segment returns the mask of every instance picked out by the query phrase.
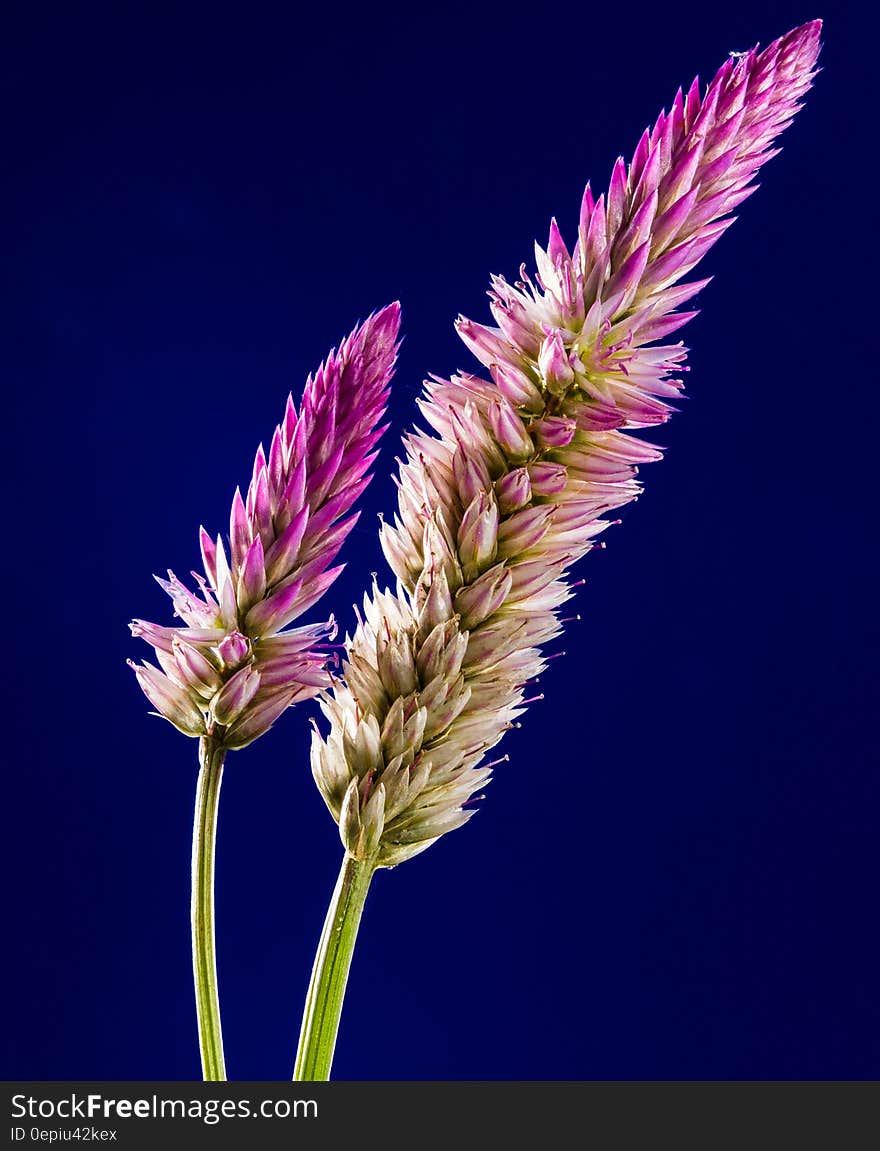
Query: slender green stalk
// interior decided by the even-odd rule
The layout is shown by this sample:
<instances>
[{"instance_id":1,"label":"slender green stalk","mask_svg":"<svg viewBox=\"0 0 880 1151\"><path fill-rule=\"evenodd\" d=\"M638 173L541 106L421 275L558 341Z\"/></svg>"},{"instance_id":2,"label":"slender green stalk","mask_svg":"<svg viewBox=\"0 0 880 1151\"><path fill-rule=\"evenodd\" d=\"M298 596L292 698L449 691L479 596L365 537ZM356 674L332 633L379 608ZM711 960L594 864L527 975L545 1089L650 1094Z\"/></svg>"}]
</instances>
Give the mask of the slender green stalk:
<instances>
[{"instance_id":1,"label":"slender green stalk","mask_svg":"<svg viewBox=\"0 0 880 1151\"><path fill-rule=\"evenodd\" d=\"M199 1038L204 1081L226 1081L217 983L214 928L214 862L217 816L225 750L217 747L210 737L202 737L199 748L200 770L197 785L193 832L192 861L192 894L191 911L193 966Z\"/></svg>"},{"instance_id":2,"label":"slender green stalk","mask_svg":"<svg viewBox=\"0 0 880 1151\"><path fill-rule=\"evenodd\" d=\"M375 860L360 862L347 853L344 857L319 942L305 1004L293 1081L325 1081L329 1079L347 981L359 925L368 890L376 867Z\"/></svg>"}]
</instances>

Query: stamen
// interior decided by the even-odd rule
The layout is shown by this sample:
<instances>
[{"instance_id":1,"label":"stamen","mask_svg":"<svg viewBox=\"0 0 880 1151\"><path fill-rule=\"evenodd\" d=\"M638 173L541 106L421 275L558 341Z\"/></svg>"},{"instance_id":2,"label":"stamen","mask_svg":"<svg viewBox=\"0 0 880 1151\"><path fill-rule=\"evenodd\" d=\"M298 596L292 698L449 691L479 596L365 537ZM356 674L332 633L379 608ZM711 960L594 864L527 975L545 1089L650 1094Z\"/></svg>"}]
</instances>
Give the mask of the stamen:
<instances>
[{"instance_id":1,"label":"stamen","mask_svg":"<svg viewBox=\"0 0 880 1151\"><path fill-rule=\"evenodd\" d=\"M487 768L492 768L502 763L509 762L510 758L509 754L505 754L497 759L483 766ZM485 798L483 797L477 797L480 798Z\"/></svg>"}]
</instances>

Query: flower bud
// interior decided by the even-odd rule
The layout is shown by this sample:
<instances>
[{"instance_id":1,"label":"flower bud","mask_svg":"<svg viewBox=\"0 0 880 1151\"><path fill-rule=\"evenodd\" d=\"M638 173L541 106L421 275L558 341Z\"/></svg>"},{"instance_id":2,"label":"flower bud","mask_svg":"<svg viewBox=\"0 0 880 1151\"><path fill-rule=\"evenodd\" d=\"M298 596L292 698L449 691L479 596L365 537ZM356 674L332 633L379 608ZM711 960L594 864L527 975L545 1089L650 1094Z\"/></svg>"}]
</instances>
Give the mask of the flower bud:
<instances>
[{"instance_id":1,"label":"flower bud","mask_svg":"<svg viewBox=\"0 0 880 1151\"><path fill-rule=\"evenodd\" d=\"M559 494L565 489L567 478L567 468L560 464L539 461L529 465L527 470L534 497L551 497Z\"/></svg>"},{"instance_id":2,"label":"flower bud","mask_svg":"<svg viewBox=\"0 0 880 1151\"><path fill-rule=\"evenodd\" d=\"M449 589L454 593L462 584L462 571L454 545L449 536L441 513L429 516L425 524L423 540L423 548L424 562L436 567L442 566Z\"/></svg>"},{"instance_id":3,"label":"flower bud","mask_svg":"<svg viewBox=\"0 0 880 1151\"><path fill-rule=\"evenodd\" d=\"M295 580L289 585L280 589L254 605L247 614L245 625L248 633L251 637L270 636L276 633L299 616L303 610L303 585L301 580Z\"/></svg>"},{"instance_id":4,"label":"flower bud","mask_svg":"<svg viewBox=\"0 0 880 1151\"><path fill-rule=\"evenodd\" d=\"M186 683L205 699L210 699L221 685L220 675L210 661L194 646L185 642L178 633L171 642L174 659L180 674Z\"/></svg>"},{"instance_id":5,"label":"flower bud","mask_svg":"<svg viewBox=\"0 0 880 1151\"><path fill-rule=\"evenodd\" d=\"M343 732L343 747L346 760L352 772L361 777L382 765L382 749L379 725L374 715L369 715L362 719L347 722Z\"/></svg>"},{"instance_id":6,"label":"flower bud","mask_svg":"<svg viewBox=\"0 0 880 1151\"><path fill-rule=\"evenodd\" d=\"M387 633L379 635L377 645L378 669L384 686L390 698L409 695L417 689L418 682L412 650L411 636L403 630L392 635L389 628Z\"/></svg>"},{"instance_id":7,"label":"flower bud","mask_svg":"<svg viewBox=\"0 0 880 1151\"><path fill-rule=\"evenodd\" d=\"M141 689L160 714L187 736L200 736L205 734L205 724L203 712L193 696L183 688L176 685L157 668L148 664L136 665L131 661L127 662L134 671Z\"/></svg>"},{"instance_id":8,"label":"flower bud","mask_svg":"<svg viewBox=\"0 0 880 1151\"><path fill-rule=\"evenodd\" d=\"M380 843L385 821L385 790L383 785L379 784L364 802L359 791L358 780L352 778L342 803L339 825L340 836L347 852L356 859L365 861L375 855Z\"/></svg>"},{"instance_id":9,"label":"flower bud","mask_svg":"<svg viewBox=\"0 0 880 1151\"><path fill-rule=\"evenodd\" d=\"M465 682L463 675L459 675L452 683L444 683L444 689L433 702L431 707L425 709L427 720L424 731L425 740L434 739L454 722L467 705L471 693Z\"/></svg>"},{"instance_id":10,"label":"flower bud","mask_svg":"<svg viewBox=\"0 0 880 1151\"><path fill-rule=\"evenodd\" d=\"M465 505L469 504L483 492L487 491L492 482L484 460L468 452L459 443L452 458L454 478L458 492Z\"/></svg>"},{"instance_id":11,"label":"flower bud","mask_svg":"<svg viewBox=\"0 0 880 1151\"><path fill-rule=\"evenodd\" d=\"M399 697L394 702L386 717L382 730L382 747L385 763L399 756L403 762L411 763L421 746L427 718L427 712L425 706L416 706L412 700L405 702Z\"/></svg>"},{"instance_id":12,"label":"flower bud","mask_svg":"<svg viewBox=\"0 0 880 1151\"><path fill-rule=\"evenodd\" d=\"M448 665L450 653L456 651L462 644L462 640L457 623L454 619L447 619L437 625L425 636L417 647L416 660L418 673L422 684L426 685L443 672Z\"/></svg>"},{"instance_id":13,"label":"flower bud","mask_svg":"<svg viewBox=\"0 0 880 1151\"><path fill-rule=\"evenodd\" d=\"M462 628L469 630L479 625L501 607L509 593L512 581L512 577L504 564L498 564L488 570L473 583L463 588L457 593L454 603L456 612L460 614Z\"/></svg>"},{"instance_id":14,"label":"flower bud","mask_svg":"<svg viewBox=\"0 0 880 1151\"><path fill-rule=\"evenodd\" d=\"M520 417L514 408L506 402L497 402L489 405L489 421L493 436L509 460L514 463L523 463L534 454L534 445L527 432Z\"/></svg>"},{"instance_id":15,"label":"flower bud","mask_svg":"<svg viewBox=\"0 0 880 1151\"><path fill-rule=\"evenodd\" d=\"M529 503L532 497L532 492L528 468L518 467L507 473L495 482L494 488L500 512L505 515L524 507Z\"/></svg>"},{"instance_id":16,"label":"flower bud","mask_svg":"<svg viewBox=\"0 0 880 1151\"><path fill-rule=\"evenodd\" d=\"M360 858L359 853L361 843L362 829L358 788L358 778L352 778L346 791L341 807L339 819L339 834L346 851L355 858Z\"/></svg>"},{"instance_id":17,"label":"flower bud","mask_svg":"<svg viewBox=\"0 0 880 1151\"><path fill-rule=\"evenodd\" d=\"M216 649L226 668L231 669L236 667L247 657L249 650L249 640L236 630L231 632L221 640Z\"/></svg>"},{"instance_id":18,"label":"flower bud","mask_svg":"<svg viewBox=\"0 0 880 1151\"><path fill-rule=\"evenodd\" d=\"M265 733L288 706L295 702L298 694L296 690L282 690L253 699L251 704L231 727L227 728L224 738L224 746L230 749L242 748Z\"/></svg>"},{"instance_id":19,"label":"flower bud","mask_svg":"<svg viewBox=\"0 0 880 1151\"><path fill-rule=\"evenodd\" d=\"M538 365L548 390L554 395L563 397L574 380L574 372L564 345L562 334L558 329L554 329L544 340L538 359Z\"/></svg>"},{"instance_id":20,"label":"flower bud","mask_svg":"<svg viewBox=\"0 0 880 1151\"><path fill-rule=\"evenodd\" d=\"M367 859L374 855L378 849L380 844L385 821L385 787L380 783L371 793L365 804L362 803L360 812L361 832L360 851L359 858Z\"/></svg>"},{"instance_id":21,"label":"flower bud","mask_svg":"<svg viewBox=\"0 0 880 1151\"><path fill-rule=\"evenodd\" d=\"M363 711L383 714L389 702L381 677L371 662L351 649L343 668L346 681L355 699Z\"/></svg>"},{"instance_id":22,"label":"flower bud","mask_svg":"<svg viewBox=\"0 0 880 1151\"><path fill-rule=\"evenodd\" d=\"M530 433L537 446L542 449L549 450L563 447L570 443L577 431L577 425L574 420L561 417L545 417L530 424Z\"/></svg>"},{"instance_id":23,"label":"flower bud","mask_svg":"<svg viewBox=\"0 0 880 1151\"><path fill-rule=\"evenodd\" d=\"M498 539L499 554L506 557L514 558L537 546L546 534L556 511L555 505L545 504L526 508L514 513L505 519L499 530Z\"/></svg>"},{"instance_id":24,"label":"flower bud","mask_svg":"<svg viewBox=\"0 0 880 1151\"><path fill-rule=\"evenodd\" d=\"M426 636L434 627L447 621L453 613L453 604L444 569L442 567L429 575L431 582L419 614L419 636Z\"/></svg>"},{"instance_id":25,"label":"flower bud","mask_svg":"<svg viewBox=\"0 0 880 1151\"><path fill-rule=\"evenodd\" d=\"M351 778L351 774L345 757L336 738L329 739L326 743L322 740L319 732L315 728L312 732L310 760L314 779L323 797L335 819L339 818L342 801Z\"/></svg>"},{"instance_id":26,"label":"flower bud","mask_svg":"<svg viewBox=\"0 0 880 1151\"><path fill-rule=\"evenodd\" d=\"M242 668L232 676L216 695L212 701L210 710L216 723L223 725L231 724L239 717L255 695L260 685L260 673L253 667L248 666Z\"/></svg>"},{"instance_id":27,"label":"flower bud","mask_svg":"<svg viewBox=\"0 0 880 1151\"><path fill-rule=\"evenodd\" d=\"M380 544L390 568L405 586L411 586L417 577L422 567L422 557L416 550L408 533L401 531L400 522L396 516L396 527L391 527L387 522L383 522L380 532Z\"/></svg>"},{"instance_id":28,"label":"flower bud","mask_svg":"<svg viewBox=\"0 0 880 1151\"><path fill-rule=\"evenodd\" d=\"M523 368L506 362L499 362L490 365L490 373L499 390L506 399L516 407L521 408L531 414L539 414L544 410L545 402L540 390Z\"/></svg>"},{"instance_id":29,"label":"flower bud","mask_svg":"<svg viewBox=\"0 0 880 1151\"><path fill-rule=\"evenodd\" d=\"M459 557L466 575L472 579L486 568L494 559L497 548L498 520L498 507L493 495L486 492L482 492L471 501L464 514L457 535Z\"/></svg>"}]
</instances>

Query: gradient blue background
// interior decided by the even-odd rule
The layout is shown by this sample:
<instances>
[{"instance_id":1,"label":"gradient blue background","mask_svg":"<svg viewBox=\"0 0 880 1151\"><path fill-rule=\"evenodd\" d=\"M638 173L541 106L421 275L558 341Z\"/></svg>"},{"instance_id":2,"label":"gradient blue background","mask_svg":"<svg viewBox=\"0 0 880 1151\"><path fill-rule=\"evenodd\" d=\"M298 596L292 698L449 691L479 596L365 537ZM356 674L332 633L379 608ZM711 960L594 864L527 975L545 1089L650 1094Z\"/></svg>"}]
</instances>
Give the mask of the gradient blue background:
<instances>
[{"instance_id":1,"label":"gradient blue background","mask_svg":"<svg viewBox=\"0 0 880 1151\"><path fill-rule=\"evenodd\" d=\"M506 4L441 5L421 15L385 6L353 15L329 6L16 5L6 10L1 69L4 109L2 370L5 484L3 959L5 1078L198 1078L188 934L188 875L196 745L150 716L124 659L148 654L126 629L132 615L170 623L170 607L150 573L196 565L198 523L224 530L231 495L307 372L368 311L399 297L406 332L381 466L345 555L350 567L321 605L347 623L372 570L382 570L375 513L393 507L392 462L424 374L474 366L451 327L458 311L485 320L488 273L514 274L554 212L570 237L585 178L604 185L614 159L696 71L708 78L725 56L822 13L801 2L599 7L562 2L515 16ZM534 705L472 824L373 885L350 984L334 1074L343 1079L874 1078L880 1076L880 935L877 922L876 411L874 188L858 157L875 136L864 7L828 6L822 75L759 191L703 266L715 277L690 328L690 400L658 436L669 456L642 472L647 491L585 565L573 625ZM312 953L339 862L340 842L307 769L308 704L228 764L219 835L218 948L230 1077L281 1080L289 1075Z\"/></svg>"}]
</instances>

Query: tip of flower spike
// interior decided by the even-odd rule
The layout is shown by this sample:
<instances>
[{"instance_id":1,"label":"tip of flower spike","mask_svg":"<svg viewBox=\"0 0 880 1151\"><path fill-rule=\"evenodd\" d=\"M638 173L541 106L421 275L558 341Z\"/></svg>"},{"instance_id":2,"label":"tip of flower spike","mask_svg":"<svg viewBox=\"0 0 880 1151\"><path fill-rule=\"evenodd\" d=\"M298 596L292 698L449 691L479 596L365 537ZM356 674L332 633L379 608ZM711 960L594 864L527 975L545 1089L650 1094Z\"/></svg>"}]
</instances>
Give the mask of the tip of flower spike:
<instances>
[{"instance_id":1,"label":"tip of flower spike","mask_svg":"<svg viewBox=\"0 0 880 1151\"><path fill-rule=\"evenodd\" d=\"M384 334L392 341L398 340L401 316L401 306L399 301L393 301L367 319L364 327L369 326L373 331L374 337L377 332Z\"/></svg>"},{"instance_id":2,"label":"tip of flower spike","mask_svg":"<svg viewBox=\"0 0 880 1151\"><path fill-rule=\"evenodd\" d=\"M821 18L817 18L802 25L789 34L793 38L801 37L806 40L820 35L823 27L823 22Z\"/></svg>"},{"instance_id":3,"label":"tip of flower spike","mask_svg":"<svg viewBox=\"0 0 880 1151\"><path fill-rule=\"evenodd\" d=\"M822 19L815 19L797 27L784 35L770 45L769 49L777 47L784 52L794 48L801 64L813 65L821 47L820 39L823 23Z\"/></svg>"},{"instance_id":4,"label":"tip of flower spike","mask_svg":"<svg viewBox=\"0 0 880 1151\"><path fill-rule=\"evenodd\" d=\"M399 300L394 300L376 313L375 317L377 321L382 320L394 321L399 319L401 311L401 305Z\"/></svg>"}]
</instances>

